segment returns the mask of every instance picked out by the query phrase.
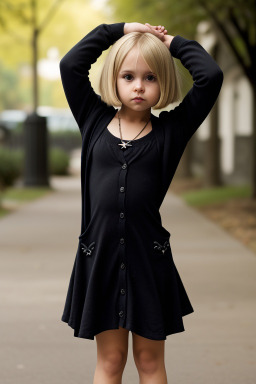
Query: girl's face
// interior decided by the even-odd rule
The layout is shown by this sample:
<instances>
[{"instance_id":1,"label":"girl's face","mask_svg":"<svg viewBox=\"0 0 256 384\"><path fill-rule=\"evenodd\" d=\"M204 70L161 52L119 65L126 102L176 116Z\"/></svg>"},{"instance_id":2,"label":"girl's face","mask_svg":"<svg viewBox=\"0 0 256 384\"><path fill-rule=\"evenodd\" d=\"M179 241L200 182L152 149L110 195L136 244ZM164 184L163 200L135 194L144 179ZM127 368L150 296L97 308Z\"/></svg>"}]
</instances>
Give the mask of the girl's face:
<instances>
[{"instance_id":1,"label":"girl's face","mask_svg":"<svg viewBox=\"0 0 256 384\"><path fill-rule=\"evenodd\" d=\"M155 73L153 73L140 54L137 48L133 48L127 55L122 64L117 79L117 90L118 96L123 105L135 111L144 111L156 105L160 97L160 87Z\"/></svg>"}]
</instances>

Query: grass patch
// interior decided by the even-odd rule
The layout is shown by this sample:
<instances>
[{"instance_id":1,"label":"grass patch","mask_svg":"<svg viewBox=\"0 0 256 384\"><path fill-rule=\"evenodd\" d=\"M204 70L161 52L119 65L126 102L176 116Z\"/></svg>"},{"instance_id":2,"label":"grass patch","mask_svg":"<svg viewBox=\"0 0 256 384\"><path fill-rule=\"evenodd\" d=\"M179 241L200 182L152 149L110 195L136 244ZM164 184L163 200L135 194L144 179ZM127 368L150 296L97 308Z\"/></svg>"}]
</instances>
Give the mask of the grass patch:
<instances>
[{"instance_id":1,"label":"grass patch","mask_svg":"<svg viewBox=\"0 0 256 384\"><path fill-rule=\"evenodd\" d=\"M10 210L6 209L2 207L0 207L0 218L5 216L6 215L10 213Z\"/></svg>"},{"instance_id":2,"label":"grass patch","mask_svg":"<svg viewBox=\"0 0 256 384\"><path fill-rule=\"evenodd\" d=\"M225 186L210 188L205 188L188 192L182 193L182 197L186 202L188 204L194 206L200 207L214 204L223 203L229 201L230 199L251 197L251 187L248 185L244 185L242 186Z\"/></svg>"},{"instance_id":3,"label":"grass patch","mask_svg":"<svg viewBox=\"0 0 256 384\"><path fill-rule=\"evenodd\" d=\"M9 200L13 200L21 202L24 202L33 200L43 196L48 193L52 191L52 188L46 187L25 187L19 188L15 187L6 189L3 196L3 200L7 199Z\"/></svg>"},{"instance_id":4,"label":"grass patch","mask_svg":"<svg viewBox=\"0 0 256 384\"><path fill-rule=\"evenodd\" d=\"M0 198L1 202L0 207L0 218L16 210L16 208L9 208L7 203L12 203L17 206L23 203L29 202L35 200L44 196L53 191L53 187L10 187L5 189L4 193L0 193Z\"/></svg>"}]
</instances>

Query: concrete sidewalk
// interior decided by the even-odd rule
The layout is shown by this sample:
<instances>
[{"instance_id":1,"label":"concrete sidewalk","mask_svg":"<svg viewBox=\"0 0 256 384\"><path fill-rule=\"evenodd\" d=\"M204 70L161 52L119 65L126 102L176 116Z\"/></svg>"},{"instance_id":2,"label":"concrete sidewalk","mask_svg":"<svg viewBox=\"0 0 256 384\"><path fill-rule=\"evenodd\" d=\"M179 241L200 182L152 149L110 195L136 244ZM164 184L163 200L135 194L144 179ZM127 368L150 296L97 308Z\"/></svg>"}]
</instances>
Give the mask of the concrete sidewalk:
<instances>
[{"instance_id":1,"label":"concrete sidewalk","mask_svg":"<svg viewBox=\"0 0 256 384\"><path fill-rule=\"evenodd\" d=\"M74 338L72 329L60 320L62 313L80 231L81 197L79 177L65 178L54 177L50 180L56 192L41 199L25 205L18 211L0 220L0 300L1 304L0 333L1 342L0 357L0 384L92 384L96 360L96 341ZM185 332L168 336L166 342L166 364L168 376L168 383L183 384L256 384L256 309L255 305L256 291L256 256L237 241L217 226L186 205L173 194L168 193L161 208L163 224L171 233L171 244L174 260L195 311L184 318ZM123 377L123 384L139 384L138 375L132 355L132 336L130 332L129 339L129 354Z\"/></svg>"}]
</instances>

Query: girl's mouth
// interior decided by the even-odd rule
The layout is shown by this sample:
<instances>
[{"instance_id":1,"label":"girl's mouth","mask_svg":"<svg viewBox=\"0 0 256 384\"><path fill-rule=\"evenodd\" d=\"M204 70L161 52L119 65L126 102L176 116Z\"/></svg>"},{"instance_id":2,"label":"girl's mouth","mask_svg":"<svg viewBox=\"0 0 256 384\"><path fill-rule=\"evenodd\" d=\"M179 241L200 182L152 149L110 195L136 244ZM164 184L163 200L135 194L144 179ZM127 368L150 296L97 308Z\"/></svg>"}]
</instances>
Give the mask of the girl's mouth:
<instances>
[{"instance_id":1,"label":"girl's mouth","mask_svg":"<svg viewBox=\"0 0 256 384\"><path fill-rule=\"evenodd\" d=\"M133 99L135 102L140 102L144 101L144 99L139 97L137 97Z\"/></svg>"}]
</instances>

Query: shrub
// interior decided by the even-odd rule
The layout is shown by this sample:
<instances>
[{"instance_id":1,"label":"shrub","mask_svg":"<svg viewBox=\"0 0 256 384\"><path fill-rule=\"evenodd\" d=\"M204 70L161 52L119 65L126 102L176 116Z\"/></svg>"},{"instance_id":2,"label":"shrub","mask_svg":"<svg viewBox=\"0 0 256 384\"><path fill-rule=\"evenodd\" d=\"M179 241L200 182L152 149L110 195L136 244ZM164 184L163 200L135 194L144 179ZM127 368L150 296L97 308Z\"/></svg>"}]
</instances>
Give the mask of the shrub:
<instances>
[{"instance_id":1,"label":"shrub","mask_svg":"<svg viewBox=\"0 0 256 384\"><path fill-rule=\"evenodd\" d=\"M0 147L0 185L2 189L7 187L13 185L15 181L21 174L23 170L24 154L25 153L21 150L11 150L6 148Z\"/></svg>"},{"instance_id":2,"label":"shrub","mask_svg":"<svg viewBox=\"0 0 256 384\"><path fill-rule=\"evenodd\" d=\"M69 156L67 152L62 149L55 147L56 148L51 148L49 152L49 172L50 174L59 175L66 175L68 174L69 160Z\"/></svg>"}]
</instances>

